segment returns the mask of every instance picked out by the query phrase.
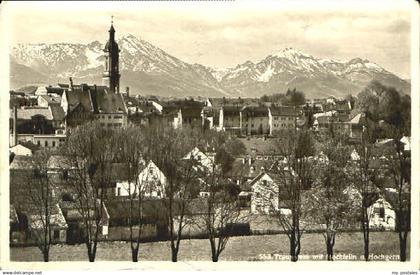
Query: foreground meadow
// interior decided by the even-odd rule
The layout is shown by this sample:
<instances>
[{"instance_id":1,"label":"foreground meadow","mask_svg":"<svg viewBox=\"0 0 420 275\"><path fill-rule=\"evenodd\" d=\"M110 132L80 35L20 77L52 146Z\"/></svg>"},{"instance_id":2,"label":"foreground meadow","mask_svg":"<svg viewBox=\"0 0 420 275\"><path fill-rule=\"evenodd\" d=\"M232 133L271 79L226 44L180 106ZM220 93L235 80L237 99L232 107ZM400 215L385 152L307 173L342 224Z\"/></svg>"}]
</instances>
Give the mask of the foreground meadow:
<instances>
[{"instance_id":1,"label":"foreground meadow","mask_svg":"<svg viewBox=\"0 0 420 275\"><path fill-rule=\"evenodd\" d=\"M265 260L288 260L289 241L286 235L282 234L274 235L261 235L234 237L230 239L225 251L221 255L221 261L242 261ZM385 260L398 261L399 248L398 235L393 232L371 232L370 252L374 258L372 260ZM336 260L360 260L363 252L363 234L358 233L343 233L337 236L336 244L334 250ZM181 242L179 261L211 261L211 254L208 239L186 239ZM131 253L129 243L123 242L103 242L98 245L97 261L131 261ZM302 236L302 250L299 260L325 260L325 248L323 236L318 233L309 233ZM87 261L87 254L85 244L78 245L52 245L50 255L50 261ZM166 242L159 242L141 243L139 261L170 261L170 243ZM37 247L11 247L11 261L42 261L42 255Z\"/></svg>"}]
</instances>

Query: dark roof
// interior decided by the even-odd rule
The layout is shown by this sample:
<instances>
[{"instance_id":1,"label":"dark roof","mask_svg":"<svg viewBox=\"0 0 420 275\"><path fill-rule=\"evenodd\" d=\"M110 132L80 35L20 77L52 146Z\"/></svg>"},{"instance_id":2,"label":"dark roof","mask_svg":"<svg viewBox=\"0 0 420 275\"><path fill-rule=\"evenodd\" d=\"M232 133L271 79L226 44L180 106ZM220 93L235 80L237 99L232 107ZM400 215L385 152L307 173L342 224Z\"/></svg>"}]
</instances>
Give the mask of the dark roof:
<instances>
[{"instance_id":1,"label":"dark roof","mask_svg":"<svg viewBox=\"0 0 420 275\"><path fill-rule=\"evenodd\" d=\"M184 118L190 118L188 117L195 118L201 118L201 114L202 108L201 106L196 106L198 107L182 107L181 110L183 119Z\"/></svg>"},{"instance_id":2,"label":"dark roof","mask_svg":"<svg viewBox=\"0 0 420 275\"><path fill-rule=\"evenodd\" d=\"M335 109L338 111L351 111L351 107L348 101L346 100L342 100L344 101L336 101L336 104Z\"/></svg>"},{"instance_id":3,"label":"dark roof","mask_svg":"<svg viewBox=\"0 0 420 275\"><path fill-rule=\"evenodd\" d=\"M17 117L18 119L27 120L32 120L30 119L34 116L40 115L38 116L43 116L48 120L53 120L53 117L50 110L48 108L38 107L32 107L28 108L18 108L17 111ZM13 118L13 109L10 109L10 118Z\"/></svg>"},{"instance_id":4,"label":"dark roof","mask_svg":"<svg viewBox=\"0 0 420 275\"><path fill-rule=\"evenodd\" d=\"M86 84L83 84L72 87L74 88L66 92L69 105L71 111L75 109L80 103L84 110L96 113L120 113L118 112L126 113L126 109L122 95L113 93L105 86L98 86L96 85L90 86Z\"/></svg>"},{"instance_id":5,"label":"dark roof","mask_svg":"<svg viewBox=\"0 0 420 275\"><path fill-rule=\"evenodd\" d=\"M130 217L130 200L125 198L116 198L107 202L107 209L110 216L111 221L114 220L122 219ZM165 219L165 215L164 208L162 200L150 199L143 198L142 205L142 214L145 219L153 221L159 219ZM138 200L134 199L133 202L133 212L134 218L138 212Z\"/></svg>"},{"instance_id":6,"label":"dark roof","mask_svg":"<svg viewBox=\"0 0 420 275\"><path fill-rule=\"evenodd\" d=\"M270 170L275 162L276 161L270 160L253 160L250 165L249 160L249 158L245 159L245 164L243 158L238 158L233 161L231 172L230 170L228 174L228 175L237 178L237 177L244 178L252 178L256 176L261 173L261 172Z\"/></svg>"},{"instance_id":7,"label":"dark roof","mask_svg":"<svg viewBox=\"0 0 420 275\"><path fill-rule=\"evenodd\" d=\"M63 121L65 117L65 115L64 111L62 107L58 105L50 105L50 109L53 117L53 120L58 121Z\"/></svg>"},{"instance_id":8,"label":"dark roof","mask_svg":"<svg viewBox=\"0 0 420 275\"><path fill-rule=\"evenodd\" d=\"M95 113L116 113L121 112L126 113L126 111L123 98L121 94L117 94L113 93L105 86L98 86L89 86L89 88Z\"/></svg>"},{"instance_id":9,"label":"dark roof","mask_svg":"<svg viewBox=\"0 0 420 275\"><path fill-rule=\"evenodd\" d=\"M242 108L242 106L223 106L223 115L224 117L231 116L239 116Z\"/></svg>"},{"instance_id":10,"label":"dark roof","mask_svg":"<svg viewBox=\"0 0 420 275\"><path fill-rule=\"evenodd\" d=\"M113 163L111 166L112 171L111 176L111 180L114 181L124 181L129 179L129 175L127 167L128 166L124 163Z\"/></svg>"},{"instance_id":11,"label":"dark roof","mask_svg":"<svg viewBox=\"0 0 420 275\"><path fill-rule=\"evenodd\" d=\"M219 116L219 114L220 108L214 107L203 107L203 110L202 108L203 113L207 115L208 116Z\"/></svg>"},{"instance_id":12,"label":"dark roof","mask_svg":"<svg viewBox=\"0 0 420 275\"><path fill-rule=\"evenodd\" d=\"M178 106L163 106L162 109L162 114L165 115L176 115L180 109L180 107Z\"/></svg>"},{"instance_id":13,"label":"dark roof","mask_svg":"<svg viewBox=\"0 0 420 275\"><path fill-rule=\"evenodd\" d=\"M272 138L265 139L263 138L240 138L240 141L244 144L246 149L246 153L249 155L278 155L278 153L276 150L276 140L278 139Z\"/></svg>"},{"instance_id":14,"label":"dark roof","mask_svg":"<svg viewBox=\"0 0 420 275\"><path fill-rule=\"evenodd\" d=\"M297 111L294 107L286 106L273 106L271 107L270 108L271 114L274 116L295 116L297 115Z\"/></svg>"},{"instance_id":15,"label":"dark roof","mask_svg":"<svg viewBox=\"0 0 420 275\"><path fill-rule=\"evenodd\" d=\"M13 170L18 169L30 169L33 167L33 163L32 162L33 158L31 156L27 156L17 155L15 156L14 156L13 160L10 165L9 168L9 169Z\"/></svg>"},{"instance_id":16,"label":"dark roof","mask_svg":"<svg viewBox=\"0 0 420 275\"><path fill-rule=\"evenodd\" d=\"M86 91L84 86L74 86L72 90L67 91L66 94L70 112L74 110L76 107L80 105L85 111L93 111L93 107L91 101L90 94L87 90Z\"/></svg>"},{"instance_id":17,"label":"dark roof","mask_svg":"<svg viewBox=\"0 0 420 275\"><path fill-rule=\"evenodd\" d=\"M246 106L242 108L242 112L249 116L254 117L268 117L268 107L260 106Z\"/></svg>"},{"instance_id":18,"label":"dark roof","mask_svg":"<svg viewBox=\"0 0 420 275\"><path fill-rule=\"evenodd\" d=\"M259 102L259 99L255 98L208 98L212 105L212 107L232 106L252 106L250 105L258 106Z\"/></svg>"}]
</instances>

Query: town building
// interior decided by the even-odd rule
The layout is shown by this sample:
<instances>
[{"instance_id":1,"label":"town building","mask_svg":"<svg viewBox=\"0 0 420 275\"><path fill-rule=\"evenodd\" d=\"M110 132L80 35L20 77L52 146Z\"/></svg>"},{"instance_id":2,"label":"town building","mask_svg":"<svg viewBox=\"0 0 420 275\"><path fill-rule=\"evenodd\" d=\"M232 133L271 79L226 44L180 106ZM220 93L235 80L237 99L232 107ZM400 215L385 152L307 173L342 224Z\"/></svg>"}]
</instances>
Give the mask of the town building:
<instances>
[{"instance_id":1,"label":"town building","mask_svg":"<svg viewBox=\"0 0 420 275\"><path fill-rule=\"evenodd\" d=\"M142 197L147 198L164 198L165 196L166 177L160 169L156 165L153 161L149 161L145 168L142 170L138 176L138 183L131 182L129 186L128 180L120 181L116 183L115 194L116 197L120 197L129 196L131 191L131 195L141 193Z\"/></svg>"},{"instance_id":2,"label":"town building","mask_svg":"<svg viewBox=\"0 0 420 275\"><path fill-rule=\"evenodd\" d=\"M250 135L266 135L270 134L269 111L268 107L260 106L246 106L241 109L242 119L242 130L243 134Z\"/></svg>"},{"instance_id":3,"label":"town building","mask_svg":"<svg viewBox=\"0 0 420 275\"><path fill-rule=\"evenodd\" d=\"M297 117L296 108L288 106L272 106L268 108L269 122L269 134L272 135L278 131L288 129L292 129L296 128L296 121Z\"/></svg>"}]
</instances>

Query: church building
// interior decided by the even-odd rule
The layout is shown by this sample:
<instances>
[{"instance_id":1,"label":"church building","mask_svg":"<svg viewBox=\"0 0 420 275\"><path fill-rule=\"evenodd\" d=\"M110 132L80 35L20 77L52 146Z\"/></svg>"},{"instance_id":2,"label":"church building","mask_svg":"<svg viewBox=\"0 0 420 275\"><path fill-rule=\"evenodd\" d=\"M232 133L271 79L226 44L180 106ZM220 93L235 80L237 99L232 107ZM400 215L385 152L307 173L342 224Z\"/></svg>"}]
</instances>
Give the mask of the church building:
<instances>
[{"instance_id":1,"label":"church building","mask_svg":"<svg viewBox=\"0 0 420 275\"><path fill-rule=\"evenodd\" d=\"M96 85L79 84L75 85L70 77L69 90L64 91L62 98L61 105L64 111L66 119L66 125L72 127L94 119L100 122L101 126L112 127L126 127L127 123L127 109L123 97L119 91L119 85L120 78L119 67L119 50L118 45L115 40L115 30L112 22L109 32L109 38L104 48L105 56L105 69L102 80L102 86Z\"/></svg>"}]
</instances>

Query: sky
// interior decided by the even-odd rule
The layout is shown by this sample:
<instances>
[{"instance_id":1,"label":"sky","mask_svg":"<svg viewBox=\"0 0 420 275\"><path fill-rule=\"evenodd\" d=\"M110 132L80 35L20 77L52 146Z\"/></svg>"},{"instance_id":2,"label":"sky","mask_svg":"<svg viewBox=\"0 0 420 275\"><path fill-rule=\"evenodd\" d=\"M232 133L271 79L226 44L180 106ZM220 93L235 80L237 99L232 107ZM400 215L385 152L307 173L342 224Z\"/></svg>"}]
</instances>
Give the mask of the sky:
<instances>
[{"instance_id":1,"label":"sky","mask_svg":"<svg viewBox=\"0 0 420 275\"><path fill-rule=\"evenodd\" d=\"M16 2L10 4L0 12L8 18L10 43L56 43L60 42L87 43L97 40L103 42L107 39L112 14L117 37L132 34L151 43L183 61L222 68L233 67L248 61L258 62L269 55L290 47L320 58L326 58L346 61L357 57L372 61L403 78L410 78L410 6L407 1L318 1L316 6L312 2L294 1L239 1L205 2L128 2L122 3L110 2L102 3L98 2L48 3L27 2L23 4Z\"/></svg>"}]
</instances>

